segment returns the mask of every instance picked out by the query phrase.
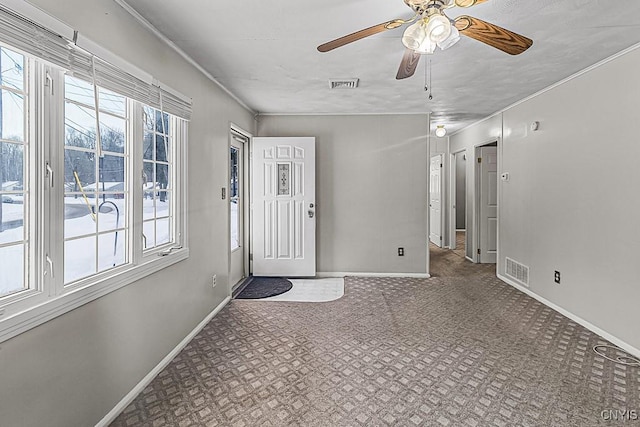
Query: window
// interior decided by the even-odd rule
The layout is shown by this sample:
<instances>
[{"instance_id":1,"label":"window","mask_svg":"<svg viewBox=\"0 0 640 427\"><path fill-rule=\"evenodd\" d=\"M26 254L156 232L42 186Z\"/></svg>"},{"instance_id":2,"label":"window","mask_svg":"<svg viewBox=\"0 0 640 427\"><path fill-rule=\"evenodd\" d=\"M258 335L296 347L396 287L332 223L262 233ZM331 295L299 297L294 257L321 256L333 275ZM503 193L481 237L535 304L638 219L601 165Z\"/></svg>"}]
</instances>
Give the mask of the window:
<instances>
[{"instance_id":1,"label":"window","mask_svg":"<svg viewBox=\"0 0 640 427\"><path fill-rule=\"evenodd\" d=\"M66 75L65 83L64 195L64 283L68 284L97 273L126 263L129 259L126 243L128 239L128 207L130 182L126 173L129 149L126 138L127 101L125 97L103 89L98 90L99 100L100 148L98 144L96 111L94 105L94 88L92 84Z\"/></svg>"},{"instance_id":2,"label":"window","mask_svg":"<svg viewBox=\"0 0 640 427\"><path fill-rule=\"evenodd\" d=\"M28 221L29 216L28 165L29 142L26 127L28 115L25 76L25 56L5 48L0 48L0 201L0 297L10 295L28 288L28 256L30 244Z\"/></svg>"},{"instance_id":3,"label":"window","mask_svg":"<svg viewBox=\"0 0 640 427\"><path fill-rule=\"evenodd\" d=\"M0 4L0 22L11 23L0 27L0 342L109 292L188 257L186 229L186 160L187 126L191 109L190 101L145 75L137 77L82 49L75 48L73 43L7 11Z\"/></svg>"},{"instance_id":4,"label":"window","mask_svg":"<svg viewBox=\"0 0 640 427\"><path fill-rule=\"evenodd\" d=\"M170 132L173 127L169 119L169 115L146 105L143 110L143 120L144 126L143 145L143 221L144 249L150 249L174 241L172 226L173 220L173 211L171 203L173 199L172 177L173 167L172 161L173 137L170 136Z\"/></svg>"}]
</instances>

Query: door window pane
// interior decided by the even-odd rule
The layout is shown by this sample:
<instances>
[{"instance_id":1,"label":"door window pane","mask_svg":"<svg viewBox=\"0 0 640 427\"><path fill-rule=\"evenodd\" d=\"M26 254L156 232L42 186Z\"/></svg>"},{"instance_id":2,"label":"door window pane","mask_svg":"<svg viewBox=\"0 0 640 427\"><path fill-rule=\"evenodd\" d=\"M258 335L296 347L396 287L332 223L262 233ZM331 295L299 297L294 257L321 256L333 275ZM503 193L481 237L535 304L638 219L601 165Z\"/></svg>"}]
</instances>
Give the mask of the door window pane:
<instances>
[{"instance_id":1,"label":"door window pane","mask_svg":"<svg viewBox=\"0 0 640 427\"><path fill-rule=\"evenodd\" d=\"M240 234L239 227L240 223L239 218L240 213L239 206L239 150L234 147L230 147L230 188L229 192L230 202L231 239L231 250L237 249L240 245Z\"/></svg>"}]
</instances>

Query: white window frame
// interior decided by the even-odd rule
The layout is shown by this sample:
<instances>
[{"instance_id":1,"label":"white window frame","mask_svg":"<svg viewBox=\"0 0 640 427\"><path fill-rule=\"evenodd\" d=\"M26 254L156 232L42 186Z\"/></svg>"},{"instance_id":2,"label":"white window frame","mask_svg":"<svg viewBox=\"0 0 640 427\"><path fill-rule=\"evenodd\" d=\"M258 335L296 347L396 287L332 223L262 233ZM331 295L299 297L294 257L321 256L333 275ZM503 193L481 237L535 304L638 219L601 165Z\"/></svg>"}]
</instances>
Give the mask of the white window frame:
<instances>
[{"instance_id":1,"label":"white window frame","mask_svg":"<svg viewBox=\"0 0 640 427\"><path fill-rule=\"evenodd\" d=\"M47 63L0 41L0 45L25 55L25 69L29 76L25 80L29 111L25 138L29 138L29 156L25 156L25 166L29 171L29 215L28 220L30 247L28 289L0 298L0 343L78 307L172 265L189 257L187 225L187 171L188 121L171 114L174 162L172 174L173 184L172 196L174 223L173 234L175 241L144 251L142 241L142 106L142 102L128 98L127 145L129 152L128 176L129 208L128 228L129 262L74 282L65 287L63 278L64 266L64 85L65 70ZM47 164L52 172L52 177L47 171Z\"/></svg>"}]
</instances>

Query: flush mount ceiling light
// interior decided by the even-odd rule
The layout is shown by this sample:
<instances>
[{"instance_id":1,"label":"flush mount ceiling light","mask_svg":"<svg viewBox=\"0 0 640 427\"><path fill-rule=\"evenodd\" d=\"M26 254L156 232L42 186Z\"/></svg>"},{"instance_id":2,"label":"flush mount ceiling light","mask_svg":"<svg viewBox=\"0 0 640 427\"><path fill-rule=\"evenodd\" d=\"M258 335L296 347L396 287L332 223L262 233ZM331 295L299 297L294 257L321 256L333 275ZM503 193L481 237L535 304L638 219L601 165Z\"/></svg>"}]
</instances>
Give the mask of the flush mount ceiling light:
<instances>
[{"instance_id":1,"label":"flush mount ceiling light","mask_svg":"<svg viewBox=\"0 0 640 427\"><path fill-rule=\"evenodd\" d=\"M517 55L526 51L534 43L531 39L482 20L465 15L459 16L452 20L444 13L447 9L455 7L467 8L479 4L484 3L489 0L403 0L405 4L413 10L415 14L411 19L394 19L350 34L320 45L317 49L321 52L326 52L373 35L409 24L402 35L402 43L407 48L395 78L402 79L414 76L421 54L434 54L436 46L443 50L448 49L458 42L461 34L477 40L511 55Z\"/></svg>"},{"instance_id":2,"label":"flush mount ceiling light","mask_svg":"<svg viewBox=\"0 0 640 427\"><path fill-rule=\"evenodd\" d=\"M443 137L445 136L447 132L444 125L437 125L437 127L435 131L436 136L439 137Z\"/></svg>"}]
</instances>

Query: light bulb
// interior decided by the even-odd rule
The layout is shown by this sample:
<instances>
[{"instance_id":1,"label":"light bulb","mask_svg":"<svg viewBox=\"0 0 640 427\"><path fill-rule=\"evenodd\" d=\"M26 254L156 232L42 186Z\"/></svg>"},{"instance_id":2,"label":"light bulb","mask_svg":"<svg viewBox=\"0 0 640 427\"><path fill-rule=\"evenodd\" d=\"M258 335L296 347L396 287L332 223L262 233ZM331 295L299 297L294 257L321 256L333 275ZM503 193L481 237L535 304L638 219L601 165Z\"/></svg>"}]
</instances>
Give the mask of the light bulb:
<instances>
[{"instance_id":1,"label":"light bulb","mask_svg":"<svg viewBox=\"0 0 640 427\"><path fill-rule=\"evenodd\" d=\"M460 40L460 34L458 30L455 26L451 25L451 32L449 36L449 37L438 43L438 45L442 51L449 48L455 44Z\"/></svg>"},{"instance_id":2,"label":"light bulb","mask_svg":"<svg viewBox=\"0 0 640 427\"><path fill-rule=\"evenodd\" d=\"M442 15L432 15L429 19L426 28L426 32L427 36L432 42L436 43L441 42L449 37L451 30L452 25L450 21L446 17Z\"/></svg>"},{"instance_id":3,"label":"light bulb","mask_svg":"<svg viewBox=\"0 0 640 427\"><path fill-rule=\"evenodd\" d=\"M437 125L437 127L435 131L436 136L439 137L443 137L445 136L447 132L444 126L445 125Z\"/></svg>"},{"instance_id":4,"label":"light bulb","mask_svg":"<svg viewBox=\"0 0 640 427\"><path fill-rule=\"evenodd\" d=\"M402 42L405 47L409 49L415 50L419 49L421 45L427 36L425 30L425 26L423 20L420 20L407 28L404 33L402 38Z\"/></svg>"}]
</instances>

